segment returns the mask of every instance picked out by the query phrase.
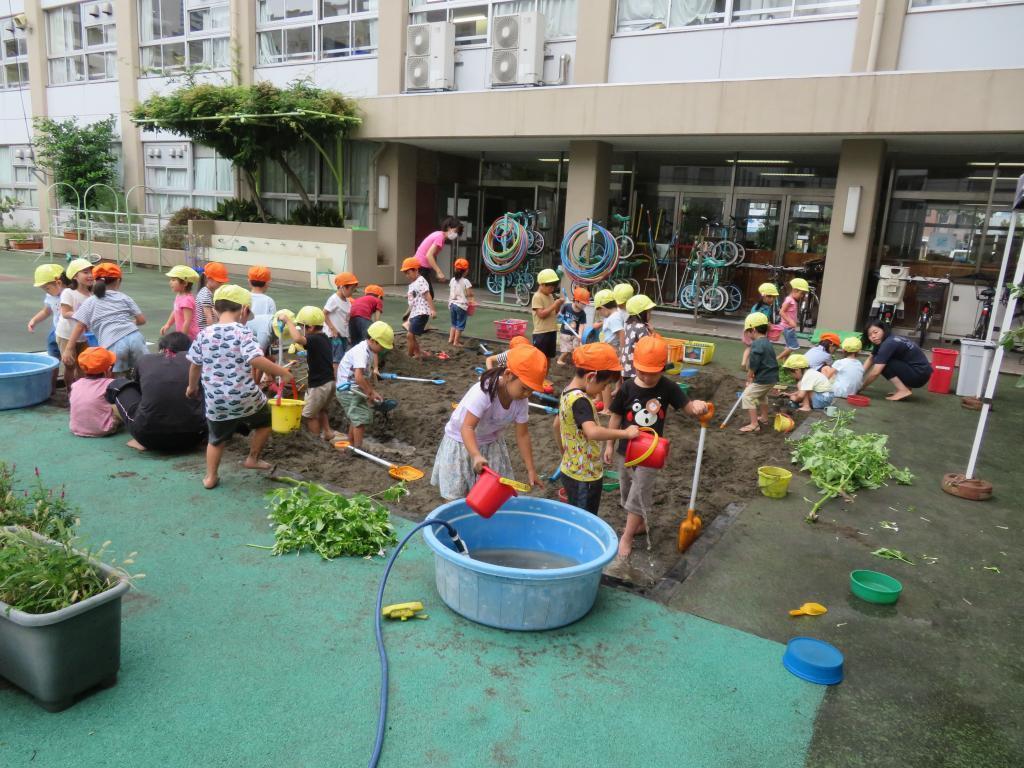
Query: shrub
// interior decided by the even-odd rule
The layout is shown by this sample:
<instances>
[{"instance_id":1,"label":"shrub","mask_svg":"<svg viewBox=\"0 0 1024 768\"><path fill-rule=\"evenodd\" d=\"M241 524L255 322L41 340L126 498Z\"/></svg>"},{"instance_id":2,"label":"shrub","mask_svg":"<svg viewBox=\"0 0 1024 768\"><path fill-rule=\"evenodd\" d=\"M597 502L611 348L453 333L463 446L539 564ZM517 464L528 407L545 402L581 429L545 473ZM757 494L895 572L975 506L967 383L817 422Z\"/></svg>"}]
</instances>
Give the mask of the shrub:
<instances>
[{"instance_id":1,"label":"shrub","mask_svg":"<svg viewBox=\"0 0 1024 768\"><path fill-rule=\"evenodd\" d=\"M343 222L338 207L335 203L318 202L311 205L301 205L292 213L287 223L297 225L329 227L343 227Z\"/></svg>"},{"instance_id":2,"label":"shrub","mask_svg":"<svg viewBox=\"0 0 1024 768\"><path fill-rule=\"evenodd\" d=\"M165 226L161 233L161 247L171 249L182 249L184 245L189 220L208 220L216 217L212 212L201 209L189 207L185 207L176 211L168 218Z\"/></svg>"}]
</instances>

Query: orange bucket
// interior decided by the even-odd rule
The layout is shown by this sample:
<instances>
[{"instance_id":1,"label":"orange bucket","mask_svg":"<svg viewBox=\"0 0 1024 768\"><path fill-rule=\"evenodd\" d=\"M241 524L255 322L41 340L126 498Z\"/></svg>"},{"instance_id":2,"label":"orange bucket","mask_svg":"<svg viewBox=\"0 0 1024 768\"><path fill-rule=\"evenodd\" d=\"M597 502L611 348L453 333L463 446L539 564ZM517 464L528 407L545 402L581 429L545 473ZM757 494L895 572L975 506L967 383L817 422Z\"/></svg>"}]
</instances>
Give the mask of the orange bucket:
<instances>
[{"instance_id":1,"label":"orange bucket","mask_svg":"<svg viewBox=\"0 0 1024 768\"><path fill-rule=\"evenodd\" d=\"M667 363L677 364L682 362L685 344L685 340L670 338L665 338L667 345Z\"/></svg>"}]
</instances>

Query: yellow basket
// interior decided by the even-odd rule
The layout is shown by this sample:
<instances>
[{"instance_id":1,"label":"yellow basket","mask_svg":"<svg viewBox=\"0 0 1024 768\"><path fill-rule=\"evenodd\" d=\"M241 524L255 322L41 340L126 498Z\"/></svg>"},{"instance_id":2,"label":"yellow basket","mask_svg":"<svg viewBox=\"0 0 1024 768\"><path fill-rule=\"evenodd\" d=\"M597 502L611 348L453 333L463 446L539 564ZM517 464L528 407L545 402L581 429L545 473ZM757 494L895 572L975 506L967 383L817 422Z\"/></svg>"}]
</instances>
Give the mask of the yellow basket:
<instances>
[{"instance_id":1,"label":"yellow basket","mask_svg":"<svg viewBox=\"0 0 1024 768\"><path fill-rule=\"evenodd\" d=\"M668 348L667 355L667 363L672 364L678 364L682 362L686 341L682 339L667 338L665 339Z\"/></svg>"},{"instance_id":2,"label":"yellow basket","mask_svg":"<svg viewBox=\"0 0 1024 768\"><path fill-rule=\"evenodd\" d=\"M792 476L791 472L783 468L768 466L763 466L758 468L758 483L762 494L770 498L779 499L784 498L788 491L788 487Z\"/></svg>"},{"instance_id":3,"label":"yellow basket","mask_svg":"<svg viewBox=\"0 0 1024 768\"><path fill-rule=\"evenodd\" d=\"M702 366L711 362L715 351L715 344L710 342L705 342L685 340L684 344L682 361L689 365L698 365Z\"/></svg>"},{"instance_id":4,"label":"yellow basket","mask_svg":"<svg viewBox=\"0 0 1024 768\"><path fill-rule=\"evenodd\" d=\"M272 423L272 430L277 433L286 434L301 428L302 412L305 402L301 400L283 398L279 404L276 398L270 400Z\"/></svg>"}]
</instances>

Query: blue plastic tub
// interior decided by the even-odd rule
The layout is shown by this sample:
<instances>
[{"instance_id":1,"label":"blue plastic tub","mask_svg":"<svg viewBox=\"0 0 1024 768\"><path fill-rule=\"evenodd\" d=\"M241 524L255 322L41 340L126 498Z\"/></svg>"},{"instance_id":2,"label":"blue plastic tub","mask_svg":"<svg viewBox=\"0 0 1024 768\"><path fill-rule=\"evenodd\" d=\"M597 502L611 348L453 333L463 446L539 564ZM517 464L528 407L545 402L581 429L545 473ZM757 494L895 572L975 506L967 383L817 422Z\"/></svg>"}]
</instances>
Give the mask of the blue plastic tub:
<instances>
[{"instance_id":1,"label":"blue plastic tub","mask_svg":"<svg viewBox=\"0 0 1024 768\"><path fill-rule=\"evenodd\" d=\"M51 397L53 389L53 372L60 365L58 360L46 354L26 353L0 353L0 410L16 409L30 406L46 401Z\"/></svg>"},{"instance_id":2,"label":"blue plastic tub","mask_svg":"<svg viewBox=\"0 0 1024 768\"><path fill-rule=\"evenodd\" d=\"M475 513L461 500L450 502L435 509L427 518L447 520L454 525L469 548L470 557L463 556L453 549L444 529L424 528L425 543L434 551L436 584L439 595L451 609L475 622L502 629L528 631L551 629L573 623L590 611L596 598L602 570L617 554L618 540L612 528L599 518L583 510L557 501L527 497L515 497L504 504L491 518L485 519ZM578 562L574 566L542 570L506 567L472 559L473 550L520 549L546 552Z\"/></svg>"},{"instance_id":3,"label":"blue plastic tub","mask_svg":"<svg viewBox=\"0 0 1024 768\"><path fill-rule=\"evenodd\" d=\"M790 640L783 656L783 666L794 675L810 682L822 685L835 685L842 681L844 674L844 658L841 652L830 644L814 638L804 637L795 637Z\"/></svg>"}]
</instances>

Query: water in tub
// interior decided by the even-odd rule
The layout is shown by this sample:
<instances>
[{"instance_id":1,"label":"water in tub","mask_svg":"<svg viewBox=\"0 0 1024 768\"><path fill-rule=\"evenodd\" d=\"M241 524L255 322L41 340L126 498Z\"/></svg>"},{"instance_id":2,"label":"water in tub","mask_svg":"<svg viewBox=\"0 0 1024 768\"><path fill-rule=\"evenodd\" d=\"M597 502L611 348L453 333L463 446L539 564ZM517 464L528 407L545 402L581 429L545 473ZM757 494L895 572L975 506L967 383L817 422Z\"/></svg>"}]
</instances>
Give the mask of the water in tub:
<instances>
[{"instance_id":1,"label":"water in tub","mask_svg":"<svg viewBox=\"0 0 1024 768\"><path fill-rule=\"evenodd\" d=\"M494 548L490 549L472 549L470 555L473 559L503 567L542 570L564 568L575 566L579 564L576 560L553 552L515 548Z\"/></svg>"}]
</instances>

